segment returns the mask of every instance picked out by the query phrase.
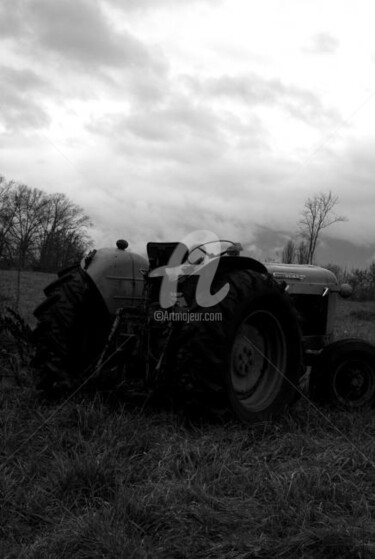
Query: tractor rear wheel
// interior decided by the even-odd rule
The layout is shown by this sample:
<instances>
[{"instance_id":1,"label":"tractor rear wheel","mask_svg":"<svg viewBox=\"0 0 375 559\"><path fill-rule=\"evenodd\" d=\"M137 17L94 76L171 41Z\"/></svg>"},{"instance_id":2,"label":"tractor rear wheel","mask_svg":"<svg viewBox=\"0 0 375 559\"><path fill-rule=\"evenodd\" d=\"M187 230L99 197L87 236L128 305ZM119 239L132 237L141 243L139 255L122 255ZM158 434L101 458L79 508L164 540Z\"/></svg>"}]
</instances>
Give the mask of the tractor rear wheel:
<instances>
[{"instance_id":1,"label":"tractor rear wheel","mask_svg":"<svg viewBox=\"0 0 375 559\"><path fill-rule=\"evenodd\" d=\"M83 382L91 366L95 364L102 350L110 328L110 316L102 299L87 274L78 265L60 274L59 278L46 287L44 291L46 298L34 311L34 316L39 320L32 336L36 348L34 357L32 362L37 388L52 396L73 390Z\"/></svg>"},{"instance_id":2,"label":"tractor rear wheel","mask_svg":"<svg viewBox=\"0 0 375 559\"><path fill-rule=\"evenodd\" d=\"M224 284L229 283L230 289L226 297L213 307L191 309L191 317L195 317L190 323L176 324L176 333L172 344L175 354L168 368L170 381L175 383L182 400L199 411L203 407L212 414L226 418L228 410L244 422L251 422L268 420L279 414L294 400L302 368L302 347L300 331L295 311L289 298L272 278L250 270L224 272L214 281L211 292L215 294Z\"/></svg>"},{"instance_id":3,"label":"tractor rear wheel","mask_svg":"<svg viewBox=\"0 0 375 559\"><path fill-rule=\"evenodd\" d=\"M374 403L375 399L375 346L361 339L350 338L336 341L325 347L311 371L309 384L311 398L320 403L329 403L337 407L352 409L368 406Z\"/></svg>"}]
</instances>

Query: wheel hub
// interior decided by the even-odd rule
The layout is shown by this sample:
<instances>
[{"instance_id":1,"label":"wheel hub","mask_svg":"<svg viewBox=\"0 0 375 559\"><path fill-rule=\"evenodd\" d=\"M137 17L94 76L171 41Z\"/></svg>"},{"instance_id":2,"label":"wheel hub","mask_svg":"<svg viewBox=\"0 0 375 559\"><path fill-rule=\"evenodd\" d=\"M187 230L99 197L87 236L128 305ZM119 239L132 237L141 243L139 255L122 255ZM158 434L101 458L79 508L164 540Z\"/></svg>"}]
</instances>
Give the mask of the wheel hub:
<instances>
[{"instance_id":1,"label":"wheel hub","mask_svg":"<svg viewBox=\"0 0 375 559\"><path fill-rule=\"evenodd\" d=\"M366 402L371 395L374 389L372 378L372 372L368 365L364 362L353 361L355 362L348 362L339 367L334 378L334 390L339 400L346 405L355 406L361 405Z\"/></svg>"},{"instance_id":2,"label":"wheel hub","mask_svg":"<svg viewBox=\"0 0 375 559\"><path fill-rule=\"evenodd\" d=\"M280 324L272 313L263 311L255 311L244 320L238 331L232 348L231 361L231 380L234 393L243 406L248 410L257 411L268 405L283 382L283 373L285 365L285 338Z\"/></svg>"},{"instance_id":3,"label":"wheel hub","mask_svg":"<svg viewBox=\"0 0 375 559\"><path fill-rule=\"evenodd\" d=\"M244 377L250 373L250 371L254 364L253 353L252 349L244 336L241 340L243 343L239 345L238 350L235 355L235 365L234 363L236 373L240 376Z\"/></svg>"},{"instance_id":4,"label":"wheel hub","mask_svg":"<svg viewBox=\"0 0 375 559\"><path fill-rule=\"evenodd\" d=\"M236 391L243 396L247 395L252 390L259 380L262 373L264 360L263 357L265 349L264 346L264 340L257 330L248 326L241 328L241 332L237 337L233 350L232 359L232 380Z\"/></svg>"},{"instance_id":5,"label":"wheel hub","mask_svg":"<svg viewBox=\"0 0 375 559\"><path fill-rule=\"evenodd\" d=\"M351 379L351 386L356 389L359 390L362 388L365 382L364 376L363 375L361 371L357 370L355 370L353 375Z\"/></svg>"}]
</instances>

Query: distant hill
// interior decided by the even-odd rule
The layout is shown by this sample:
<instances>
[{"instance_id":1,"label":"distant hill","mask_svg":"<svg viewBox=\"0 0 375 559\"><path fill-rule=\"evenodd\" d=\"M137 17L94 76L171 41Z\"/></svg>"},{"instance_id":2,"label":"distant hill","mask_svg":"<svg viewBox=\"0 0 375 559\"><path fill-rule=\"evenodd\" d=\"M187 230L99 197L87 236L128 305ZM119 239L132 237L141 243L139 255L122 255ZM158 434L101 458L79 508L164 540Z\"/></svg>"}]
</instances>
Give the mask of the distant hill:
<instances>
[{"instance_id":1,"label":"distant hill","mask_svg":"<svg viewBox=\"0 0 375 559\"><path fill-rule=\"evenodd\" d=\"M353 268L367 268L369 264L375 255L375 242L367 246L355 244L349 241L335 238L322 235L320 244L316 253L316 263L323 266L329 263L337 264L349 270ZM249 244L243 243L245 253L261 260L280 258L282 249L286 242L290 237L289 232L273 230L267 227L258 226L255 239Z\"/></svg>"}]
</instances>

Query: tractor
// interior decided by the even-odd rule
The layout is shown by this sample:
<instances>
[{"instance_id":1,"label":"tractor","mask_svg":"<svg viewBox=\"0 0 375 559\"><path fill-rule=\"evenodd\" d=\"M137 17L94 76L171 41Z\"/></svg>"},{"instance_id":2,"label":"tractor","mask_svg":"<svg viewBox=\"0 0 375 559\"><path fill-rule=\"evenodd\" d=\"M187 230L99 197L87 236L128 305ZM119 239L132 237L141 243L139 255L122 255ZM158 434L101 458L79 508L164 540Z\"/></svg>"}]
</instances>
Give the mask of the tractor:
<instances>
[{"instance_id":1,"label":"tractor","mask_svg":"<svg viewBox=\"0 0 375 559\"><path fill-rule=\"evenodd\" d=\"M371 405L375 397L375 347L360 339L333 340L333 327L337 296L350 296L350 286L340 285L332 272L318 266L264 263L241 254L241 244L225 240L211 241L190 247L182 242L148 242L147 258L130 251L127 241L120 239L115 246L91 251L80 263L58 273L57 279L45 288L45 300L33 311L38 322L33 334L36 349L33 364L38 388L48 395L72 393L87 385L102 390L126 390L144 394L156 394L180 405L204 411L219 417L234 416L247 423L266 421L280 414L299 397L301 379L309 376L309 397L318 402L325 402L351 409Z\"/></svg>"}]
</instances>

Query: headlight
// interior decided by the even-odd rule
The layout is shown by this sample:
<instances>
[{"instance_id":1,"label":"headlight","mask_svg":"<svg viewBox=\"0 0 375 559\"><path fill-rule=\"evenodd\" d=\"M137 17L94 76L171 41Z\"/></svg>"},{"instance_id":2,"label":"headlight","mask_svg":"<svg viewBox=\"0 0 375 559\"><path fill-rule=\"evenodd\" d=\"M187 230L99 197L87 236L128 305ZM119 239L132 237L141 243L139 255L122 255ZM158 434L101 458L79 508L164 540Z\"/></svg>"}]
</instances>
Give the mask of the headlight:
<instances>
[{"instance_id":1,"label":"headlight","mask_svg":"<svg viewBox=\"0 0 375 559\"><path fill-rule=\"evenodd\" d=\"M348 284L342 284L340 288L339 295L343 298L347 298L351 296L353 292L353 291L352 287Z\"/></svg>"}]
</instances>

